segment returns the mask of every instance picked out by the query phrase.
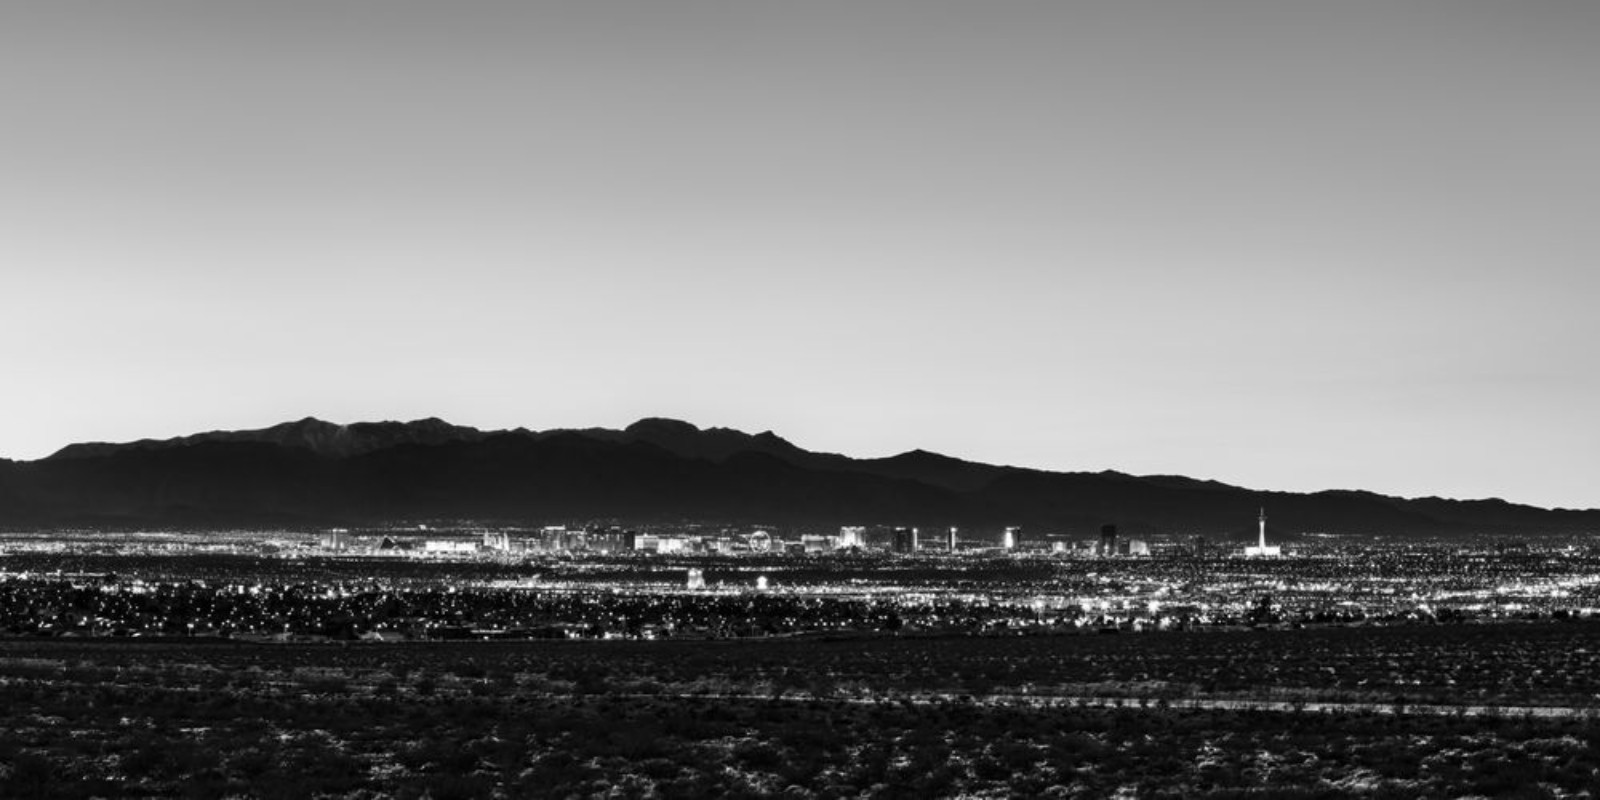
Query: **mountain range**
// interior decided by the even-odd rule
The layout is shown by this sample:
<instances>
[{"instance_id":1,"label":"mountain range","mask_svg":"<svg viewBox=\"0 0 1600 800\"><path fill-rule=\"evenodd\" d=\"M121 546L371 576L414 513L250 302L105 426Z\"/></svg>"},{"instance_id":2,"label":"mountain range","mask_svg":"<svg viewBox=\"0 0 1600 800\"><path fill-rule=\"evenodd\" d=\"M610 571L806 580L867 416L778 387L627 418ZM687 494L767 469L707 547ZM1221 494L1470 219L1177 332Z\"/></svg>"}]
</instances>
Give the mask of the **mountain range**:
<instances>
[{"instance_id":1,"label":"mountain range","mask_svg":"<svg viewBox=\"0 0 1600 800\"><path fill-rule=\"evenodd\" d=\"M1178 476L1134 476L1116 472L1055 472L971 462L917 449L887 458L863 459L805 450L769 431L754 434L654 417L623 428L483 431L434 419L341 425L309 418L257 430L219 431L165 440L74 444L38 461L0 461L0 525L11 527L124 527L231 528L398 524L431 521L540 525L607 520L627 524L700 522L826 529L846 524L951 526L980 530L1018 524L1031 531L1089 537L1107 522L1130 534L1170 533L1236 539L1254 535L1258 507L1267 507L1273 537L1309 532L1410 536L1483 534L1513 536L1600 531L1600 510L1549 510L1497 500L1405 499L1361 491L1269 492Z\"/></svg>"}]
</instances>

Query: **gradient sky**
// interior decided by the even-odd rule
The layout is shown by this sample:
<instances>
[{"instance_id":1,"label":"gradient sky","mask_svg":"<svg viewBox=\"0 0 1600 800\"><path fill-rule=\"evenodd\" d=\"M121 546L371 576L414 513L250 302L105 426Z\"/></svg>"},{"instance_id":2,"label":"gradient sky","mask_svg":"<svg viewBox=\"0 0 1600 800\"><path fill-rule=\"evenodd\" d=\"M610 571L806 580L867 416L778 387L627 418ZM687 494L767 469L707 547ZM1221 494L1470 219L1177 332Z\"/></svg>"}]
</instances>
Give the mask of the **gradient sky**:
<instances>
[{"instance_id":1,"label":"gradient sky","mask_svg":"<svg viewBox=\"0 0 1600 800\"><path fill-rule=\"evenodd\" d=\"M339 422L433 416L485 428L618 427L652 414L782 435L807 448L871 457L921 447L972 459L1056 469L1188 474L1263 489L1363 488L1407 496L1496 497L1548 506L1600 508L1600 2L574 2L52 2L0 4L0 457L36 459L72 441L125 440L266 425L310 415Z\"/></svg>"}]
</instances>

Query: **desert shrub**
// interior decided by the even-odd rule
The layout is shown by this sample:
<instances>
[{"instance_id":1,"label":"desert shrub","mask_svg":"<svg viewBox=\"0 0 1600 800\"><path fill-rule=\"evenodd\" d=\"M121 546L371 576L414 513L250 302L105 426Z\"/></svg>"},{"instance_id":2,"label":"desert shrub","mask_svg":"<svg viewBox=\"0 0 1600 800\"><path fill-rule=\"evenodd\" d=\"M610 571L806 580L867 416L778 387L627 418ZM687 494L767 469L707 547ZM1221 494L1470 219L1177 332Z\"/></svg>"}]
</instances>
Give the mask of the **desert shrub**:
<instances>
[{"instance_id":1,"label":"desert shrub","mask_svg":"<svg viewBox=\"0 0 1600 800\"><path fill-rule=\"evenodd\" d=\"M471 774L440 774L426 776L417 781L402 797L410 796L435 800L471 800L495 796L495 781L488 776ZM415 795L410 795L408 791L416 791Z\"/></svg>"},{"instance_id":2,"label":"desert shrub","mask_svg":"<svg viewBox=\"0 0 1600 800\"><path fill-rule=\"evenodd\" d=\"M247 780L256 778L270 770L277 761L277 757L275 753L256 746L250 746L232 753L227 759L226 765L229 772L236 774Z\"/></svg>"},{"instance_id":3,"label":"desert shrub","mask_svg":"<svg viewBox=\"0 0 1600 800\"><path fill-rule=\"evenodd\" d=\"M52 792L58 784L59 770L51 760L41 755L32 753L16 753L9 756L4 762L3 778L0 778L0 796L11 798L41 798L58 796Z\"/></svg>"},{"instance_id":4,"label":"desert shrub","mask_svg":"<svg viewBox=\"0 0 1600 800\"><path fill-rule=\"evenodd\" d=\"M768 772L772 772L782 765L785 760L784 754L767 742L746 740L736 745L733 751L733 756L750 769Z\"/></svg>"}]
</instances>

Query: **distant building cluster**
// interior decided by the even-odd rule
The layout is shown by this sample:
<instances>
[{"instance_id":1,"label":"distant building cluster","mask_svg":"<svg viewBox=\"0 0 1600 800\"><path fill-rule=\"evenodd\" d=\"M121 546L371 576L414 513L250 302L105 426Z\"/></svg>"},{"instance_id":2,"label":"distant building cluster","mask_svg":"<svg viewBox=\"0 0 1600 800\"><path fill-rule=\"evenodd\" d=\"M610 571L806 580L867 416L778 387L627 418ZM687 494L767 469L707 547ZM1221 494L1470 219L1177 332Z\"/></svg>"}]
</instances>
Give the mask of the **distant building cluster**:
<instances>
[{"instance_id":1,"label":"distant building cluster","mask_svg":"<svg viewBox=\"0 0 1600 800\"><path fill-rule=\"evenodd\" d=\"M920 527L893 525L849 525L839 527L836 533L795 532L783 537L765 528L701 530L697 525L644 531L613 526L548 526L532 529L497 529L448 533L420 525L416 530L428 534L424 539L387 530L380 535L360 536L338 527L319 535L316 546L331 553L395 555L430 557L503 556L512 558L553 554L608 554L701 555L781 554L801 556L857 552L880 552L907 555L919 554L978 555L1030 554L1090 558L1145 558L1154 555L1149 539L1123 536L1117 523L1101 524L1097 537L1084 539L1051 533L1032 535L1019 525L968 533L955 525L926 536ZM1226 555L1230 552L1197 536L1173 546L1167 536L1162 553L1197 556ZM1252 558L1282 557L1282 546L1267 544L1264 508L1259 515L1257 544L1231 550L1232 554Z\"/></svg>"},{"instance_id":2,"label":"distant building cluster","mask_svg":"<svg viewBox=\"0 0 1600 800\"><path fill-rule=\"evenodd\" d=\"M644 533L604 527L452 531L444 527L365 534L337 528L298 541L254 533L132 533L110 542L99 532L76 537L55 532L0 535L0 636L190 636L378 638L636 638L788 635L800 631L1124 632L1171 629L1600 618L1600 547L1589 537L1537 542L1389 540L1383 537L1304 533L1293 560L1274 562L1281 548L1267 544L1264 512L1251 548L1217 548L1201 537L1132 538L1109 522L1091 539L1027 535L1021 528L978 531L971 542L945 527L934 536L912 526L847 526L829 534L774 535L768 530L689 529ZM727 557L634 557L644 546L671 553L733 553ZM807 546L825 557L807 559Z\"/></svg>"}]
</instances>

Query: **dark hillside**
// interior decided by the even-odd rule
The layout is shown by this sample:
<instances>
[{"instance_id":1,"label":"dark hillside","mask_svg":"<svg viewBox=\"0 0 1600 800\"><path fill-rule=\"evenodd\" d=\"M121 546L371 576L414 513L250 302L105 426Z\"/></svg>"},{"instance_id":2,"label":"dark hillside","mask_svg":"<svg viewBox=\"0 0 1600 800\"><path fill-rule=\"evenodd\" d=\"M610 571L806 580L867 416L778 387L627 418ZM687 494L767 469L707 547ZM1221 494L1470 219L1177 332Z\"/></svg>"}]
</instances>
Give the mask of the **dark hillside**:
<instances>
[{"instance_id":1,"label":"dark hillside","mask_svg":"<svg viewBox=\"0 0 1600 800\"><path fill-rule=\"evenodd\" d=\"M382 523L434 519L494 521L536 524L562 520L613 519L634 522L757 522L826 528L846 524L955 525L976 528L1022 525L1033 531L1086 535L1113 521L1129 534L1174 533L1238 539L1254 536L1256 510L1265 505L1275 538L1301 531L1398 535L1494 534L1511 536L1600 530L1600 511L1552 511L1491 500L1409 500L1350 490L1301 494L1257 491L1179 476L1138 477L1115 472L1059 473L982 464L918 450L887 458L861 459L804 450L770 432L755 434L649 418L622 430L482 431L436 420L338 425L308 418L259 430L205 433L163 441L75 445L35 462L0 461L0 524L11 526L130 526L231 527Z\"/></svg>"}]
</instances>

